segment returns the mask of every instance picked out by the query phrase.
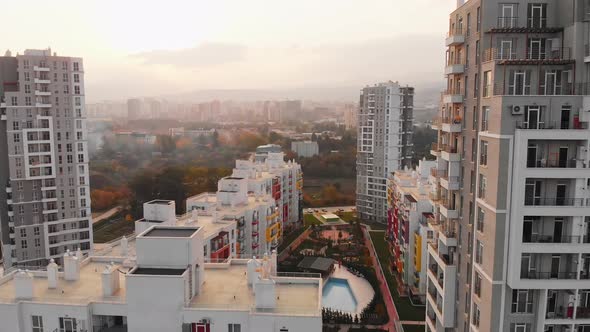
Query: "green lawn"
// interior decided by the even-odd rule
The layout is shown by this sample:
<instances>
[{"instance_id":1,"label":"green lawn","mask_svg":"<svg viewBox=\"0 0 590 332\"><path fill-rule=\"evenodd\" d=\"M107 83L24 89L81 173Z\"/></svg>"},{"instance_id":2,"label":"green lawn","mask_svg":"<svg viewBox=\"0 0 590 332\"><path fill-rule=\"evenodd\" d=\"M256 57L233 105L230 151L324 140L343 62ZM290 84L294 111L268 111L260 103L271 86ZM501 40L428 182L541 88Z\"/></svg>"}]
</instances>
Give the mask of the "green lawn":
<instances>
[{"instance_id":1,"label":"green lawn","mask_svg":"<svg viewBox=\"0 0 590 332\"><path fill-rule=\"evenodd\" d=\"M309 214L304 214L304 224L305 228L306 228L313 225L320 225L323 223L313 215L308 213Z\"/></svg>"},{"instance_id":2,"label":"green lawn","mask_svg":"<svg viewBox=\"0 0 590 332\"><path fill-rule=\"evenodd\" d=\"M357 220L356 215L356 213L351 211L347 211L349 212L344 212L338 213L339 217L344 221L350 223L351 221L355 221Z\"/></svg>"},{"instance_id":3,"label":"green lawn","mask_svg":"<svg viewBox=\"0 0 590 332\"><path fill-rule=\"evenodd\" d=\"M397 283L389 269L391 256L390 255L387 248L387 244L384 238L384 231L371 231L370 235L382 267L387 282L400 319L400 320L425 321L425 311L424 307L417 307L413 306L407 297L400 298L396 290L397 288ZM424 327L420 330L423 331Z\"/></svg>"},{"instance_id":4,"label":"green lawn","mask_svg":"<svg viewBox=\"0 0 590 332\"><path fill-rule=\"evenodd\" d=\"M126 221L121 213L119 213L106 220L101 221L93 224L93 237L95 243L103 243L108 242L128 234L134 232L134 222Z\"/></svg>"}]
</instances>

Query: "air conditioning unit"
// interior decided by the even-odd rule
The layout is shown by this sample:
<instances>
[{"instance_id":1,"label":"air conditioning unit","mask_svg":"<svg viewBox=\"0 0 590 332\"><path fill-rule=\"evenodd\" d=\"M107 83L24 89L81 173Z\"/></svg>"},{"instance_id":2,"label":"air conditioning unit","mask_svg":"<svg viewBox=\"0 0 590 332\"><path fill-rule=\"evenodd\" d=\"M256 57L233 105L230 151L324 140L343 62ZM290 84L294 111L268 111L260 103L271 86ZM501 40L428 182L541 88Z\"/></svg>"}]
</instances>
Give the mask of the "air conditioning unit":
<instances>
[{"instance_id":1,"label":"air conditioning unit","mask_svg":"<svg viewBox=\"0 0 590 332\"><path fill-rule=\"evenodd\" d=\"M509 108L511 112L512 115L520 115L524 114L524 107L517 105L511 105L513 106L509 106Z\"/></svg>"}]
</instances>

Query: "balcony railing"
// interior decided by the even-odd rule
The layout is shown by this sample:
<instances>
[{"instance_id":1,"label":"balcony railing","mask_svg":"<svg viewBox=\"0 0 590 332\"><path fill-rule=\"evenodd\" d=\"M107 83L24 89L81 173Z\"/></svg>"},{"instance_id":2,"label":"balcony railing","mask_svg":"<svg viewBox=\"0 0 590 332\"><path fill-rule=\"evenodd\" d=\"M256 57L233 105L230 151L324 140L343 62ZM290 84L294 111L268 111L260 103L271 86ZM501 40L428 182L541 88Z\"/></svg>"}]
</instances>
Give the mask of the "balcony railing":
<instances>
[{"instance_id":1,"label":"balcony railing","mask_svg":"<svg viewBox=\"0 0 590 332\"><path fill-rule=\"evenodd\" d=\"M506 17L498 17L497 24L497 28L505 29L512 28L516 28L518 25L518 21L519 17L517 16L508 16Z\"/></svg>"},{"instance_id":2,"label":"balcony railing","mask_svg":"<svg viewBox=\"0 0 590 332\"><path fill-rule=\"evenodd\" d=\"M437 143L432 143L431 146L431 150L440 152L441 150L441 145L440 145Z\"/></svg>"},{"instance_id":3,"label":"balcony railing","mask_svg":"<svg viewBox=\"0 0 590 332\"><path fill-rule=\"evenodd\" d=\"M456 116L452 117L442 117L438 119L442 124L460 124L462 123L462 119L461 116Z\"/></svg>"},{"instance_id":4,"label":"balcony railing","mask_svg":"<svg viewBox=\"0 0 590 332\"><path fill-rule=\"evenodd\" d=\"M458 27L454 29L452 29L447 33L447 37L459 36L463 36L464 34L464 32L462 28Z\"/></svg>"},{"instance_id":5,"label":"balcony railing","mask_svg":"<svg viewBox=\"0 0 590 332\"><path fill-rule=\"evenodd\" d=\"M556 237L552 235L529 234L527 235L523 235L523 242L526 243L568 243L573 244L582 243L586 243L586 236L564 236Z\"/></svg>"},{"instance_id":6,"label":"balcony railing","mask_svg":"<svg viewBox=\"0 0 590 332\"><path fill-rule=\"evenodd\" d=\"M574 126L570 126L569 122L553 121L538 121L534 122L522 121L516 121L516 128L519 129L543 130L553 130L558 129L562 130L575 129L585 129L581 126L576 127Z\"/></svg>"},{"instance_id":7,"label":"balcony railing","mask_svg":"<svg viewBox=\"0 0 590 332\"><path fill-rule=\"evenodd\" d=\"M505 83L496 83L490 87L494 96L555 96L586 95L590 94L590 83L572 83L562 82L558 85L546 85L541 82L537 85L533 86L529 84L523 85L524 84L511 85L508 81Z\"/></svg>"},{"instance_id":8,"label":"balcony railing","mask_svg":"<svg viewBox=\"0 0 590 332\"><path fill-rule=\"evenodd\" d=\"M521 273L521 279L533 279L538 280L555 279L559 279L570 280L577 279L577 272L545 272L530 271Z\"/></svg>"},{"instance_id":9,"label":"balcony railing","mask_svg":"<svg viewBox=\"0 0 590 332\"><path fill-rule=\"evenodd\" d=\"M561 47L531 48L518 50L513 47L507 47L505 48L489 48L484 51L483 57L483 61L510 61L519 62L542 61L546 63L550 63L556 61L573 60L571 48L567 47L563 48Z\"/></svg>"},{"instance_id":10,"label":"balcony railing","mask_svg":"<svg viewBox=\"0 0 590 332\"><path fill-rule=\"evenodd\" d=\"M442 144L440 147L441 151L443 151L449 153L457 153L457 148L446 144Z\"/></svg>"},{"instance_id":11,"label":"balcony railing","mask_svg":"<svg viewBox=\"0 0 590 332\"><path fill-rule=\"evenodd\" d=\"M462 88L458 87L453 87L455 88L450 88L446 89L443 93L445 95L464 95L464 91Z\"/></svg>"},{"instance_id":12,"label":"balcony railing","mask_svg":"<svg viewBox=\"0 0 590 332\"><path fill-rule=\"evenodd\" d=\"M529 197L525 197L525 206L567 206L584 207L588 206L588 199L584 198L567 198L561 197L549 198Z\"/></svg>"},{"instance_id":13,"label":"balcony railing","mask_svg":"<svg viewBox=\"0 0 590 332\"><path fill-rule=\"evenodd\" d=\"M576 318L590 318L590 307L578 307L576 311Z\"/></svg>"},{"instance_id":14,"label":"balcony railing","mask_svg":"<svg viewBox=\"0 0 590 332\"><path fill-rule=\"evenodd\" d=\"M573 159L563 160L548 160L544 159L536 160L527 160L527 167L530 168L578 168L578 160L574 158ZM581 168L584 168L584 164L580 162Z\"/></svg>"},{"instance_id":15,"label":"balcony railing","mask_svg":"<svg viewBox=\"0 0 590 332\"><path fill-rule=\"evenodd\" d=\"M447 175L448 170L442 170L434 168L431 168L430 170L430 174L435 177L443 177Z\"/></svg>"}]
</instances>

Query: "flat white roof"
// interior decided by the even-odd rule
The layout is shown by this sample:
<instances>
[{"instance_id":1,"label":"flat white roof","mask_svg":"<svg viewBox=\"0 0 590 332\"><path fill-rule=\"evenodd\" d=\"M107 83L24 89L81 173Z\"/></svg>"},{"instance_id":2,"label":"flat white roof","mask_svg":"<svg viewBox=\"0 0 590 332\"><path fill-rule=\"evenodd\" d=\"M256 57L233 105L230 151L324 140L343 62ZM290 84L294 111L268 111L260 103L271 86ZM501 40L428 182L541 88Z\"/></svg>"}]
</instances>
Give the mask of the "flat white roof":
<instances>
[{"instance_id":1,"label":"flat white roof","mask_svg":"<svg viewBox=\"0 0 590 332\"><path fill-rule=\"evenodd\" d=\"M337 215L332 213L325 213L327 214L323 214L322 217L323 218L327 220L335 219L339 219L341 218Z\"/></svg>"}]
</instances>

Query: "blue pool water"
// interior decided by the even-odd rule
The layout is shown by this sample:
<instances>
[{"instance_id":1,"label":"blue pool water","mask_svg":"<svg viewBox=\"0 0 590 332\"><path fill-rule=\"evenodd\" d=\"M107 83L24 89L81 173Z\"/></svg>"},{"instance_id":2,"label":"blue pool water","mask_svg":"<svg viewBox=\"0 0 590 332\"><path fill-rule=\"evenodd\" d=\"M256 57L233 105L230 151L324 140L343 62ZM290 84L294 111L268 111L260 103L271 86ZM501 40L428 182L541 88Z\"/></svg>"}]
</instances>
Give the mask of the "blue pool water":
<instances>
[{"instance_id":1,"label":"blue pool water","mask_svg":"<svg viewBox=\"0 0 590 332\"><path fill-rule=\"evenodd\" d=\"M322 292L322 307L353 313L356 312L357 302L347 280L336 278L329 278L327 282L324 284Z\"/></svg>"}]
</instances>

